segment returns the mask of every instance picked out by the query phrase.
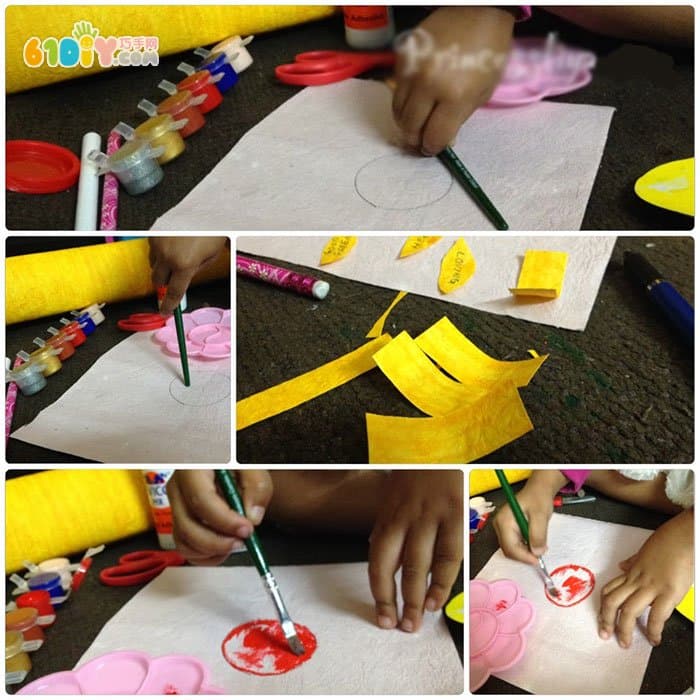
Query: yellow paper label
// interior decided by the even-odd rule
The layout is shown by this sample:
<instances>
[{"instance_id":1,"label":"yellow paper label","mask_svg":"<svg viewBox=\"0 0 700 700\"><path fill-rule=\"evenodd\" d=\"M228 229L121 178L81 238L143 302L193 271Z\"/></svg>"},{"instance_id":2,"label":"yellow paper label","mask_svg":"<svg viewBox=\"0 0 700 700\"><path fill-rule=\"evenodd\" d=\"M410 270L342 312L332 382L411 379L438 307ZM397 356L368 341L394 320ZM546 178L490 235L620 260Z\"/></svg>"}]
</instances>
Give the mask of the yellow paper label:
<instances>
[{"instance_id":1,"label":"yellow paper label","mask_svg":"<svg viewBox=\"0 0 700 700\"><path fill-rule=\"evenodd\" d=\"M322 254L320 261L320 265L325 265L342 259L350 253L357 241L357 237L353 236L337 236L330 239L324 248Z\"/></svg>"},{"instance_id":2,"label":"yellow paper label","mask_svg":"<svg viewBox=\"0 0 700 700\"><path fill-rule=\"evenodd\" d=\"M451 619L462 624L464 623L464 593L462 592L455 596L447 605L445 609L445 614Z\"/></svg>"},{"instance_id":3,"label":"yellow paper label","mask_svg":"<svg viewBox=\"0 0 700 700\"><path fill-rule=\"evenodd\" d=\"M390 313L403 297L408 293L404 291L400 291L396 296L389 306L377 320L366 336L366 338L375 338L380 336L383 332L385 323Z\"/></svg>"},{"instance_id":4,"label":"yellow paper label","mask_svg":"<svg viewBox=\"0 0 700 700\"><path fill-rule=\"evenodd\" d=\"M403 258L417 253L437 243L443 237L439 236L411 236L406 239L400 253L399 258Z\"/></svg>"},{"instance_id":5,"label":"yellow paper label","mask_svg":"<svg viewBox=\"0 0 700 700\"><path fill-rule=\"evenodd\" d=\"M516 288L510 288L511 293L517 296L533 296L545 298L555 298L560 295L563 284L566 267L568 259L568 254L564 252L527 250Z\"/></svg>"},{"instance_id":6,"label":"yellow paper label","mask_svg":"<svg viewBox=\"0 0 700 700\"><path fill-rule=\"evenodd\" d=\"M446 254L442 261L438 284L440 290L444 295L453 292L463 286L471 277L474 273L476 268L476 264L472 254L468 246L464 240L460 238L454 244Z\"/></svg>"}]
</instances>

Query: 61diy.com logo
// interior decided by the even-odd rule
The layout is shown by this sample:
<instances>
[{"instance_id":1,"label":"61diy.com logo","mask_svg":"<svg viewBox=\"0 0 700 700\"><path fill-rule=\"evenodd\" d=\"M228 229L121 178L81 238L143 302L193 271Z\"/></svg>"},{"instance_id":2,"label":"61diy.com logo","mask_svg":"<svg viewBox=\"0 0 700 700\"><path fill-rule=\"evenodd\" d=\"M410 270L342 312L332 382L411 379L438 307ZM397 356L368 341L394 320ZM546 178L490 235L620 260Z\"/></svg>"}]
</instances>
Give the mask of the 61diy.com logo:
<instances>
[{"instance_id":1,"label":"61diy.com logo","mask_svg":"<svg viewBox=\"0 0 700 700\"><path fill-rule=\"evenodd\" d=\"M45 64L49 67L73 68L79 65L84 68L90 68L97 62L103 68L119 66L137 66L158 65L159 61L158 51L159 45L158 37L150 36L137 36L105 37L88 21L79 21L74 23L71 35L60 38L48 37L42 40L36 36L30 37L25 43L23 49L23 61L28 68L37 68Z\"/></svg>"}]
</instances>

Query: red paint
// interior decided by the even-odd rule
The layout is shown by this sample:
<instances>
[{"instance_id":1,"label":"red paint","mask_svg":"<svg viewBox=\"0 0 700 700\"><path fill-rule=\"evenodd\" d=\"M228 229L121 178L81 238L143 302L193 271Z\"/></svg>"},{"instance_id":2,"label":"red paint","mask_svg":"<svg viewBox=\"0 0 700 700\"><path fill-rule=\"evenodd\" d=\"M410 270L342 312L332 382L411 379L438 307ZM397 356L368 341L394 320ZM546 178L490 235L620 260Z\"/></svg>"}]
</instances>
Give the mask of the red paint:
<instances>
[{"instance_id":1,"label":"red paint","mask_svg":"<svg viewBox=\"0 0 700 700\"><path fill-rule=\"evenodd\" d=\"M279 622L275 620L255 620L235 628L227 635L222 644L222 653L229 664L238 670L260 676L275 675L286 673L308 660L315 652L317 645L316 639L312 632L303 625L295 624L297 634L305 650L303 655L297 656L290 650Z\"/></svg>"},{"instance_id":2,"label":"red paint","mask_svg":"<svg viewBox=\"0 0 700 700\"><path fill-rule=\"evenodd\" d=\"M590 596L595 586L595 576L588 568L579 565L569 564L557 568L549 573L560 594L558 599L549 594L545 584L545 596L553 603L559 607L570 607L578 604Z\"/></svg>"},{"instance_id":3,"label":"red paint","mask_svg":"<svg viewBox=\"0 0 700 700\"><path fill-rule=\"evenodd\" d=\"M503 610L507 608L507 602L504 600L500 600L495 606L496 610Z\"/></svg>"}]
</instances>

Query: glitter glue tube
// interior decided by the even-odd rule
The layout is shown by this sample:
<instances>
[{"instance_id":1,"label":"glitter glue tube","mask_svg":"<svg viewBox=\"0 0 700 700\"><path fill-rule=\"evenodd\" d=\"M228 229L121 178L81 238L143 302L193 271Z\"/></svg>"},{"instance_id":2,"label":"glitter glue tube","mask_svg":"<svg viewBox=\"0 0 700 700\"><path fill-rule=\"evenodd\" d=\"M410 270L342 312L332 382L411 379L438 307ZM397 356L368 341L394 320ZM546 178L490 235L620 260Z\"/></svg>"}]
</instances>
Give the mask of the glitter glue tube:
<instances>
[{"instance_id":1,"label":"glitter glue tube","mask_svg":"<svg viewBox=\"0 0 700 700\"><path fill-rule=\"evenodd\" d=\"M94 151L89 155L98 166L101 175L111 171L130 195L136 195L144 193L150 190L163 180L163 172L156 159L163 154L163 148L154 148L146 141L137 139L126 143L110 156Z\"/></svg>"},{"instance_id":2,"label":"glitter glue tube","mask_svg":"<svg viewBox=\"0 0 700 700\"><path fill-rule=\"evenodd\" d=\"M53 348L58 351L58 359L63 362L71 357L75 354L75 349L71 342L64 337L57 339L53 338L46 341L38 337L33 339L33 344L40 348L48 346Z\"/></svg>"},{"instance_id":3,"label":"glitter glue tube","mask_svg":"<svg viewBox=\"0 0 700 700\"><path fill-rule=\"evenodd\" d=\"M173 526L171 509L167 494L166 487L168 480L172 477L174 470L142 470L145 480L147 492L158 538L161 548L168 550L175 549L175 543L173 537Z\"/></svg>"},{"instance_id":4,"label":"glitter glue tube","mask_svg":"<svg viewBox=\"0 0 700 700\"><path fill-rule=\"evenodd\" d=\"M236 255L236 266L237 272L245 276L264 281L276 286L292 290L304 295L313 297L317 299L324 299L327 295L330 288L329 283L307 275L296 273L291 270L243 256Z\"/></svg>"},{"instance_id":5,"label":"glitter glue tube","mask_svg":"<svg viewBox=\"0 0 700 700\"><path fill-rule=\"evenodd\" d=\"M197 68L199 70L205 70L209 72L213 75L223 73L224 75L216 85L223 94L233 87L238 81L238 75L230 63L227 56L224 52L213 53L205 49L196 49L194 53L204 58Z\"/></svg>"},{"instance_id":6,"label":"glitter glue tube","mask_svg":"<svg viewBox=\"0 0 700 700\"><path fill-rule=\"evenodd\" d=\"M69 339L75 348L79 347L85 343L87 338L78 322L61 317L60 321L64 327L59 330L54 327L50 327L46 330L53 335L56 335L62 333L69 334Z\"/></svg>"},{"instance_id":7,"label":"glitter glue tube","mask_svg":"<svg viewBox=\"0 0 700 700\"><path fill-rule=\"evenodd\" d=\"M238 75L252 65L253 59L246 46L252 42L254 36L250 35L244 39L237 35L226 38L214 46L211 50L212 55L221 52L226 54L229 62Z\"/></svg>"},{"instance_id":8,"label":"glitter glue tube","mask_svg":"<svg viewBox=\"0 0 700 700\"><path fill-rule=\"evenodd\" d=\"M221 73L214 75L205 70L197 71L189 64L182 62L177 66L177 70L186 74L187 77L177 83L176 89L181 91L188 90L196 96L204 95L205 99L199 106L200 111L205 114L216 108L222 103L223 99L221 92L216 85L225 75Z\"/></svg>"},{"instance_id":9,"label":"glitter glue tube","mask_svg":"<svg viewBox=\"0 0 700 700\"><path fill-rule=\"evenodd\" d=\"M44 366L41 363L25 362L11 370L6 371L6 382L14 382L23 395L28 396L34 395L43 389L48 384L43 373Z\"/></svg>"},{"instance_id":10,"label":"glitter glue tube","mask_svg":"<svg viewBox=\"0 0 700 700\"><path fill-rule=\"evenodd\" d=\"M186 119L175 121L168 113L149 118L135 129L123 122L118 123L113 130L129 141L136 138L148 141L154 149L160 147L164 149L162 155L157 158L158 163L163 165L173 160L183 153L185 149L185 143L178 130L184 127L188 123Z\"/></svg>"},{"instance_id":11,"label":"glitter glue tube","mask_svg":"<svg viewBox=\"0 0 700 700\"><path fill-rule=\"evenodd\" d=\"M387 46L393 39L395 33L393 15L391 7L385 6L343 6L346 42L353 48L362 50L377 49Z\"/></svg>"}]
</instances>

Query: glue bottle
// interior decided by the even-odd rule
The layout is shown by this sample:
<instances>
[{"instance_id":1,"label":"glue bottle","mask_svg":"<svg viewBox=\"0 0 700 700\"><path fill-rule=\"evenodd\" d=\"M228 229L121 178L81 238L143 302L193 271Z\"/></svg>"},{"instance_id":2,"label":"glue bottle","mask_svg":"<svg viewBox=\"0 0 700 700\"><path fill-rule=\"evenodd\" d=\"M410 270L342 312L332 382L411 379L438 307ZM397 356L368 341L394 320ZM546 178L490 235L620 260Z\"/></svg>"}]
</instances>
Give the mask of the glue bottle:
<instances>
[{"instance_id":1,"label":"glue bottle","mask_svg":"<svg viewBox=\"0 0 700 700\"><path fill-rule=\"evenodd\" d=\"M173 529L172 514L166 490L167 483L173 474L175 470L152 469L154 470L142 470L145 481L159 543L162 549L170 550L175 549L175 542L173 536Z\"/></svg>"},{"instance_id":2,"label":"glue bottle","mask_svg":"<svg viewBox=\"0 0 700 700\"><path fill-rule=\"evenodd\" d=\"M384 48L393 40L395 32L392 8L388 6L343 6L346 42L353 48L363 50Z\"/></svg>"}]
</instances>

